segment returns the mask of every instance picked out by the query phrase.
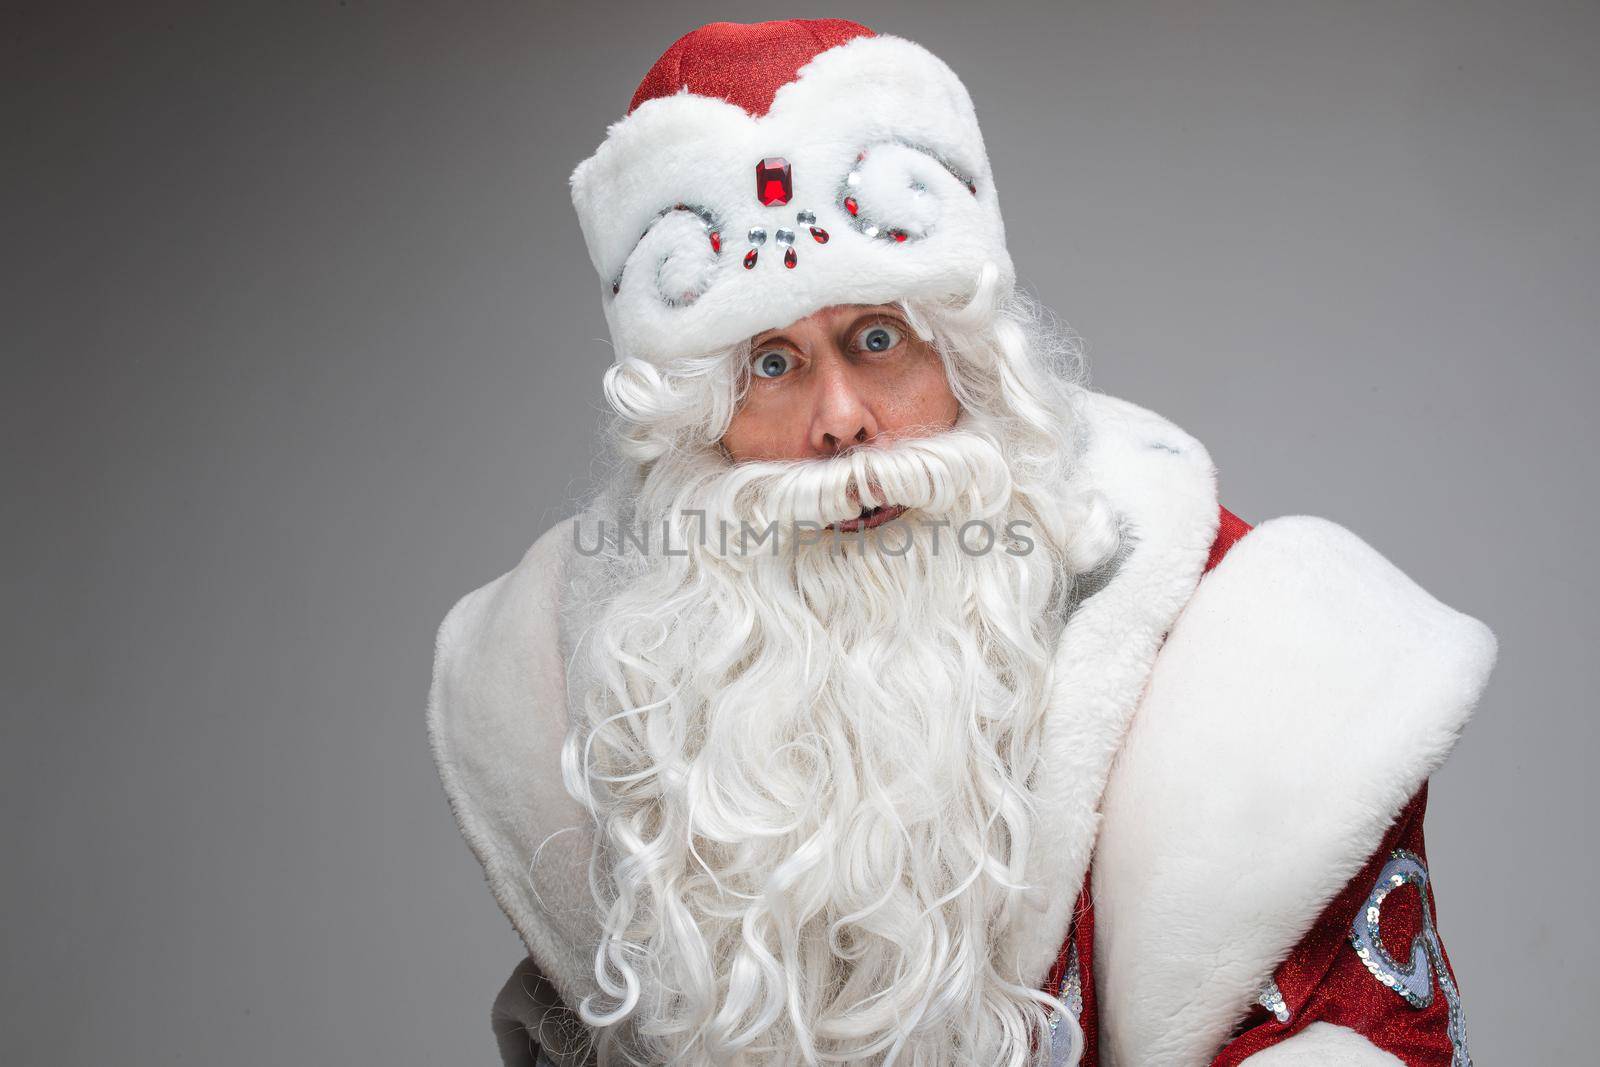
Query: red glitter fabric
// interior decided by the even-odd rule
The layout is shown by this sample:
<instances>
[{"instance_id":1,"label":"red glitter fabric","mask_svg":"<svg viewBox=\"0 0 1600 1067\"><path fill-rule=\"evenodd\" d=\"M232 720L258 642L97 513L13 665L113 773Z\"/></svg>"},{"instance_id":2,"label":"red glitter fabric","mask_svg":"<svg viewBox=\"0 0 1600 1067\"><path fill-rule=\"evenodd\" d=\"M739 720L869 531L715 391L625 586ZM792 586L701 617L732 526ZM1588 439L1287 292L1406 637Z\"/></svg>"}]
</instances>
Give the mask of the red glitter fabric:
<instances>
[{"instance_id":1,"label":"red glitter fabric","mask_svg":"<svg viewBox=\"0 0 1600 1067\"><path fill-rule=\"evenodd\" d=\"M1218 532L1211 548L1205 570L1208 572L1218 564L1231 546L1250 531L1253 527L1224 507L1219 506L1220 520Z\"/></svg>"},{"instance_id":2,"label":"red glitter fabric","mask_svg":"<svg viewBox=\"0 0 1600 1067\"><path fill-rule=\"evenodd\" d=\"M647 100L673 95L685 87L693 94L724 99L757 117L766 114L778 89L794 79L800 68L820 53L859 36L875 36L874 31L864 25L844 19L793 19L755 23L713 22L691 31L674 42L652 66L633 96L628 109L629 114Z\"/></svg>"}]
</instances>

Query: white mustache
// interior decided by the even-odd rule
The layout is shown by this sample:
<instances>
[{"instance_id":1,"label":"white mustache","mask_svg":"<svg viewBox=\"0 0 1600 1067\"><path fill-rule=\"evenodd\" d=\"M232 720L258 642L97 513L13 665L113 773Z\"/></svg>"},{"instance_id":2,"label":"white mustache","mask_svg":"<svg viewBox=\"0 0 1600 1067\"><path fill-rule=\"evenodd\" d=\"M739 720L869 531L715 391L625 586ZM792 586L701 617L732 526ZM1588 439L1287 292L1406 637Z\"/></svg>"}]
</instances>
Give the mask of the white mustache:
<instances>
[{"instance_id":1,"label":"white mustache","mask_svg":"<svg viewBox=\"0 0 1600 1067\"><path fill-rule=\"evenodd\" d=\"M899 439L884 445L859 446L838 456L815 460L748 461L722 467L694 480L679 493L672 507L683 513L703 511L709 521L762 528L772 524L816 523L819 527L851 519L872 508L899 506L938 515L957 514L966 519L992 518L1004 511L1013 493L1012 477L1000 444L985 432L960 427L931 436Z\"/></svg>"}]
</instances>

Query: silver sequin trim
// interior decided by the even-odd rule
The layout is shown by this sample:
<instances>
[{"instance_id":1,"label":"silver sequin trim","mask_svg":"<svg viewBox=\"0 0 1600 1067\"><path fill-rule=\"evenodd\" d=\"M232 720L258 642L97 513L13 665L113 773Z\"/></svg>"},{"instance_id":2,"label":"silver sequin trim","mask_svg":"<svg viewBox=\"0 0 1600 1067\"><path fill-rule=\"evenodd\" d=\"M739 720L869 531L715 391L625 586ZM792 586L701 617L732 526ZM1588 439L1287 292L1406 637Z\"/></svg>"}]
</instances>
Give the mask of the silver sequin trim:
<instances>
[{"instance_id":1,"label":"silver sequin trim","mask_svg":"<svg viewBox=\"0 0 1600 1067\"><path fill-rule=\"evenodd\" d=\"M1057 995L1064 1003L1075 1021L1082 1024L1083 998L1081 970L1075 941L1069 948L1068 961ZM1057 1029L1061 1019L1060 1012L1052 1012L1049 1021L1051 1036L1051 1067L1068 1063L1073 1049L1073 1037L1070 1029Z\"/></svg>"},{"instance_id":2,"label":"silver sequin trim","mask_svg":"<svg viewBox=\"0 0 1600 1067\"><path fill-rule=\"evenodd\" d=\"M1417 1009L1427 1008L1433 1001L1435 976L1448 1004L1448 1032L1452 1045L1452 1067L1471 1067L1462 1008L1458 991L1445 964L1427 897L1428 872L1420 857L1410 851L1396 849L1381 870L1376 883L1353 922L1350 939L1357 954L1373 977ZM1421 931L1410 945L1410 960L1405 966L1393 958L1385 948L1379 934L1382 904L1390 892L1408 883L1416 886L1421 896Z\"/></svg>"},{"instance_id":3,"label":"silver sequin trim","mask_svg":"<svg viewBox=\"0 0 1600 1067\"><path fill-rule=\"evenodd\" d=\"M1270 1011L1279 1023L1287 1023L1291 1016L1284 997L1275 981L1269 979L1258 997L1257 1002L1263 1007Z\"/></svg>"}]
</instances>

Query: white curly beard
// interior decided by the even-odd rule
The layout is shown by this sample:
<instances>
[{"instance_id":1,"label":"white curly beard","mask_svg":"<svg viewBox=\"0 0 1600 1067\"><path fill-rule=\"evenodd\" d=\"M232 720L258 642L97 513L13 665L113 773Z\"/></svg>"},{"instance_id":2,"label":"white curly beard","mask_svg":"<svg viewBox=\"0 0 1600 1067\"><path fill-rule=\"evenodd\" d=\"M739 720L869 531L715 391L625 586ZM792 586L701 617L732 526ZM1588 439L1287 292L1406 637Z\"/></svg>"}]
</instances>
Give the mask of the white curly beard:
<instances>
[{"instance_id":1,"label":"white curly beard","mask_svg":"<svg viewBox=\"0 0 1600 1067\"><path fill-rule=\"evenodd\" d=\"M603 1058L653 1064L1025 1064L1048 1054L1048 999L1015 981L1000 948L1022 912L1023 865L1038 814L1029 782L1035 770L1066 573L1046 531L1063 522L1013 481L1000 435L967 419L956 430L818 461L730 465L717 454L669 455L647 468L629 523L652 538L650 553L613 542L603 554L605 601L580 650L589 670L564 755L568 789L593 807L600 830L594 885L603 917L596 976L604 995L582 1006L584 1021L600 1029ZM793 523L836 524L875 504L906 505L906 514L857 536L793 535ZM740 555L737 533L776 523L780 536ZM998 535L986 553L982 527L957 531L977 519ZM672 556L661 552L663 521L671 532Z\"/></svg>"}]
</instances>

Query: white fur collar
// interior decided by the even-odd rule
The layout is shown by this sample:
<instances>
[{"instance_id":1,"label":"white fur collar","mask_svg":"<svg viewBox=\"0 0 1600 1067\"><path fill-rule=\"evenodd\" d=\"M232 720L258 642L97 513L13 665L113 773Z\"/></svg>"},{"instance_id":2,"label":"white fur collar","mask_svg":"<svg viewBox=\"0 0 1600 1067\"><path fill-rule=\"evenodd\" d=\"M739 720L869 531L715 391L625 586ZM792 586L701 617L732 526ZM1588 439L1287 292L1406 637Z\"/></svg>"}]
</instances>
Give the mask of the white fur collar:
<instances>
[{"instance_id":1,"label":"white fur collar","mask_svg":"<svg viewBox=\"0 0 1600 1067\"><path fill-rule=\"evenodd\" d=\"M1038 917L1018 924L1010 956L1016 961L1015 978L1034 987L1041 986L1062 945L1094 846L1099 820L1098 803L1116 754L1163 639L1199 581L1219 520L1215 473L1209 454L1197 440L1155 413L1114 397L1086 392L1079 395L1090 437L1083 461L1130 537L1131 549L1108 584L1081 604L1064 629L1057 652L1052 702L1044 731L1044 767L1038 790L1046 805L1028 867Z\"/></svg>"},{"instance_id":2,"label":"white fur collar","mask_svg":"<svg viewBox=\"0 0 1600 1067\"><path fill-rule=\"evenodd\" d=\"M1094 863L1096 964L1103 1064L1207 1064L1276 968L1331 900L1374 852L1398 811L1444 759L1479 697L1495 657L1495 638L1484 625L1441 604L1351 532L1325 520L1297 515L1263 522L1240 541L1198 587L1162 650L1102 801L1103 823Z\"/></svg>"}]
</instances>

